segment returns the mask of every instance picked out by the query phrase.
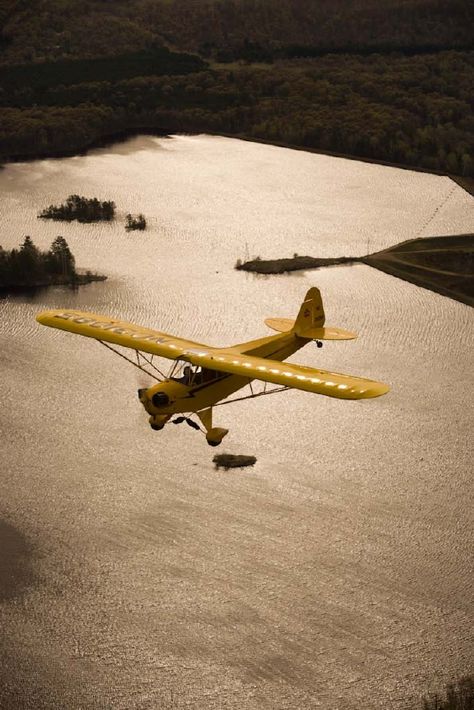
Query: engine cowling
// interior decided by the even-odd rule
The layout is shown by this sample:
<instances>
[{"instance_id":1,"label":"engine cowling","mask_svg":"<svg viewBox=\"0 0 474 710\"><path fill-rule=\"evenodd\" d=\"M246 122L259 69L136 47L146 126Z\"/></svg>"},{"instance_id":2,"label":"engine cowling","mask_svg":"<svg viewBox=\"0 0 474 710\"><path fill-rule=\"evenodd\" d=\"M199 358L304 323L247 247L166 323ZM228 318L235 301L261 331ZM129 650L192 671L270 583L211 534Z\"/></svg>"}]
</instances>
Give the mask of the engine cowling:
<instances>
[{"instance_id":1,"label":"engine cowling","mask_svg":"<svg viewBox=\"0 0 474 710\"><path fill-rule=\"evenodd\" d=\"M139 398L146 411L151 415L156 415L169 414L175 411L173 407L178 399L183 396L183 389L186 393L187 389L183 384L172 381L167 381L154 385L146 389L139 389L138 394Z\"/></svg>"},{"instance_id":2,"label":"engine cowling","mask_svg":"<svg viewBox=\"0 0 474 710\"><path fill-rule=\"evenodd\" d=\"M151 397L151 401L154 406L158 408L168 405L170 402L170 398L166 392L160 391L154 393Z\"/></svg>"}]
</instances>

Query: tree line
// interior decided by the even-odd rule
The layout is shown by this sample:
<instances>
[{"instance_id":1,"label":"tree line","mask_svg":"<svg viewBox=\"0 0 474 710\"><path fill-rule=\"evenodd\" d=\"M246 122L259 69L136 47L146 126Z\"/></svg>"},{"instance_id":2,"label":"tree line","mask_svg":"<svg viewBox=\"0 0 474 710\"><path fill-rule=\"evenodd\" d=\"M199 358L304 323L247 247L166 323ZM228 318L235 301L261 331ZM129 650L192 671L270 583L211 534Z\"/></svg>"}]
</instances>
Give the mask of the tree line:
<instances>
[{"instance_id":1,"label":"tree line","mask_svg":"<svg viewBox=\"0 0 474 710\"><path fill-rule=\"evenodd\" d=\"M450 49L472 48L473 5L465 0L352 0L321 0L310 2L303 0L168 0L61 0L45 0L33 3L15 0L0 0L0 62L7 64L19 64L103 57L109 55L125 55L146 50L155 43L166 44L183 52L197 52L206 58L221 61L244 59L248 61L264 61L298 49L298 57L302 50L311 52L410 51L417 48Z\"/></svg>"},{"instance_id":2,"label":"tree line","mask_svg":"<svg viewBox=\"0 0 474 710\"><path fill-rule=\"evenodd\" d=\"M75 260L65 239L61 236L56 237L48 251L40 251L33 242L30 236L26 236L19 249L5 250L0 246L0 288L43 286L58 283L74 283L78 276L75 267Z\"/></svg>"},{"instance_id":3,"label":"tree line","mask_svg":"<svg viewBox=\"0 0 474 710\"><path fill-rule=\"evenodd\" d=\"M51 87L42 94L40 106L34 87L20 86L0 97L0 155L29 157L82 150L104 136L123 132L147 129L159 132L211 132L258 139L468 176L474 175L474 121L472 109L472 78L474 67L474 52L449 51L408 57L401 55L328 55L324 57L277 61L270 68L259 65L215 65L211 68L185 75L144 76L118 81L102 81Z\"/></svg>"}]
</instances>

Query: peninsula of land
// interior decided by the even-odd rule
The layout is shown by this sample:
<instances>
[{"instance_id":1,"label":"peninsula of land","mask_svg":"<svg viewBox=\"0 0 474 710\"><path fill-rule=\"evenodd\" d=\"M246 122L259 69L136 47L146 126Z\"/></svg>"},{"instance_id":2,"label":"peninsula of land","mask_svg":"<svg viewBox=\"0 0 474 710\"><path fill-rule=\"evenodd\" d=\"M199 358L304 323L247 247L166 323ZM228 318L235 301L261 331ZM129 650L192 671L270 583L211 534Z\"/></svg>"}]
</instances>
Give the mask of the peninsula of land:
<instances>
[{"instance_id":1,"label":"peninsula of land","mask_svg":"<svg viewBox=\"0 0 474 710\"><path fill-rule=\"evenodd\" d=\"M344 264L364 263L394 276L462 302L474 307L474 233L452 236L441 236L408 240L384 250L369 255L357 257L318 258L296 255L292 258L265 260L259 258L242 263L237 262L235 269L261 274L280 274L298 270L304 270Z\"/></svg>"}]
</instances>

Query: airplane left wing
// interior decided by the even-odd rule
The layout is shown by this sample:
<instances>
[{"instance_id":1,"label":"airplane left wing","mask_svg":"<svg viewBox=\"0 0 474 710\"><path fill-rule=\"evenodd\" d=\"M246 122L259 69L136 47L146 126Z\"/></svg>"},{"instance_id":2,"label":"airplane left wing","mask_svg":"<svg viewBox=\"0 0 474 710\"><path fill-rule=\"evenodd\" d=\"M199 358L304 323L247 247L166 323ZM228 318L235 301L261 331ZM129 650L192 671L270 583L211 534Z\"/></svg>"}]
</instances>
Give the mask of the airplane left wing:
<instances>
[{"instance_id":1,"label":"airplane left wing","mask_svg":"<svg viewBox=\"0 0 474 710\"><path fill-rule=\"evenodd\" d=\"M36 318L39 323L70 332L156 355L173 360L180 358L187 349L194 347L206 347L192 341L178 338L155 330L96 314L72 310L55 310L39 313Z\"/></svg>"},{"instance_id":2,"label":"airplane left wing","mask_svg":"<svg viewBox=\"0 0 474 710\"><path fill-rule=\"evenodd\" d=\"M331 372L300 365L283 362L241 354L232 350L206 348L205 346L189 348L181 356L192 364L206 368L228 373L290 387L341 399L359 399L376 397L384 394L390 390L389 386L383 383L355 376Z\"/></svg>"}]
</instances>

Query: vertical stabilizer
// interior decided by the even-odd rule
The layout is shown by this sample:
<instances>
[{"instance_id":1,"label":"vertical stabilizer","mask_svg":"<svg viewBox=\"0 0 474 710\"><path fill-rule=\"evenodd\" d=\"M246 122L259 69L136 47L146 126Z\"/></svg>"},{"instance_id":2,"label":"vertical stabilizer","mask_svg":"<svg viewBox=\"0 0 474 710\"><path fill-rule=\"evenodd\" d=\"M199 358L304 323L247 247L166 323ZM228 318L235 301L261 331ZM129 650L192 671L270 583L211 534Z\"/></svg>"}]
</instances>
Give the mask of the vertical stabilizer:
<instances>
[{"instance_id":1,"label":"vertical stabilizer","mask_svg":"<svg viewBox=\"0 0 474 710\"><path fill-rule=\"evenodd\" d=\"M308 337L307 332L315 328L322 328L325 322L325 315L321 295L318 288L312 287L307 293L301 307L293 327L295 334L301 337Z\"/></svg>"}]
</instances>

